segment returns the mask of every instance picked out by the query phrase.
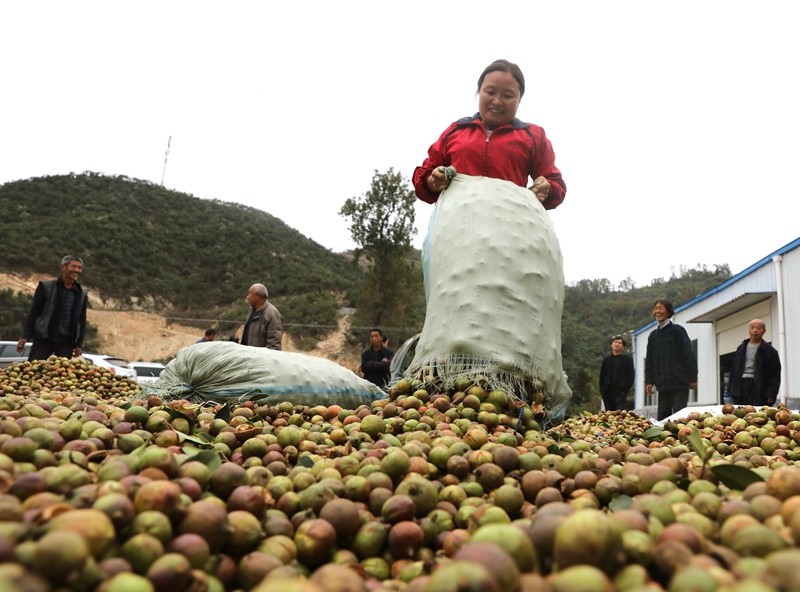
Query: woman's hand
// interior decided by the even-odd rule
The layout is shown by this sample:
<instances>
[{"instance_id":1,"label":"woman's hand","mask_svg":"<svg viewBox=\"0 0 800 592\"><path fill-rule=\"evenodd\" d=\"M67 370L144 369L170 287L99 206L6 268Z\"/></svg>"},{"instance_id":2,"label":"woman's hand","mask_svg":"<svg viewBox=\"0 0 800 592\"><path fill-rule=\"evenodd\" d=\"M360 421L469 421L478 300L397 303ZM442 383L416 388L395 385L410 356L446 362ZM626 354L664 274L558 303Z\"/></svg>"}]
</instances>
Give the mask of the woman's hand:
<instances>
[{"instance_id":1,"label":"woman's hand","mask_svg":"<svg viewBox=\"0 0 800 592\"><path fill-rule=\"evenodd\" d=\"M543 176L538 176L534 181L531 187L529 188L534 194L539 201L543 203L549 195L550 186L550 182Z\"/></svg>"},{"instance_id":2,"label":"woman's hand","mask_svg":"<svg viewBox=\"0 0 800 592\"><path fill-rule=\"evenodd\" d=\"M429 190L433 193L440 193L449 187L450 178L447 174L446 167L440 166L435 168L426 180L426 184Z\"/></svg>"}]
</instances>

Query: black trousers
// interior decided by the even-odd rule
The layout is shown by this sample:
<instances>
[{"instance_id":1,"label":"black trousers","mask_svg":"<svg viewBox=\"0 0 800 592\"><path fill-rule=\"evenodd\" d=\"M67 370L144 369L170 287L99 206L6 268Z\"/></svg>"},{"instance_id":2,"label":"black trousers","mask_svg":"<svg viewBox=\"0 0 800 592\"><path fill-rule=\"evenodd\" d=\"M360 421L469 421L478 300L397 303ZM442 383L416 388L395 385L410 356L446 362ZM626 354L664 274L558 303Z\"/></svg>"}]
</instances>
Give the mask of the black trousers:
<instances>
[{"instance_id":1,"label":"black trousers","mask_svg":"<svg viewBox=\"0 0 800 592\"><path fill-rule=\"evenodd\" d=\"M658 390L657 420L662 420L686 407L688 403L689 391L688 387L686 388Z\"/></svg>"},{"instance_id":2,"label":"black trousers","mask_svg":"<svg viewBox=\"0 0 800 592\"><path fill-rule=\"evenodd\" d=\"M610 391L606 394L601 396L604 404L605 410L609 411L618 410L622 410L626 408L626 400L627 398L626 393L615 393Z\"/></svg>"},{"instance_id":3,"label":"black trousers","mask_svg":"<svg viewBox=\"0 0 800 592\"><path fill-rule=\"evenodd\" d=\"M29 361L46 359L51 355L55 354L56 356L63 357L72 358L74 349L73 344L71 340L42 340L40 339L33 342L28 357Z\"/></svg>"},{"instance_id":4,"label":"black trousers","mask_svg":"<svg viewBox=\"0 0 800 592\"><path fill-rule=\"evenodd\" d=\"M742 378L741 401L741 405L750 405L757 406L766 403L757 402L757 395L755 387L755 380L752 378Z\"/></svg>"}]
</instances>

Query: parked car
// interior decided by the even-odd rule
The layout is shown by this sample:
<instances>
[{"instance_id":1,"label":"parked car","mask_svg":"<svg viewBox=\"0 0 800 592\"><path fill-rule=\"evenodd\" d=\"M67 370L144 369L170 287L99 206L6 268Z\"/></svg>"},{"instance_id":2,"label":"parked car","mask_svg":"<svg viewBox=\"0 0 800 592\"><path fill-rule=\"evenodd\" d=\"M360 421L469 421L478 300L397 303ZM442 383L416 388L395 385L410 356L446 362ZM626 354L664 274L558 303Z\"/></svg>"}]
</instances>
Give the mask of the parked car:
<instances>
[{"instance_id":1,"label":"parked car","mask_svg":"<svg viewBox=\"0 0 800 592\"><path fill-rule=\"evenodd\" d=\"M17 345L17 341L0 341L0 368L5 368L15 362L22 362L27 360L29 355L32 343L31 342L27 342L22 353L18 353L16 349Z\"/></svg>"},{"instance_id":2,"label":"parked car","mask_svg":"<svg viewBox=\"0 0 800 592\"><path fill-rule=\"evenodd\" d=\"M130 366L136 371L138 382L142 384L152 384L157 380L165 366L166 365L156 362L133 361L135 362L130 362Z\"/></svg>"},{"instance_id":3,"label":"parked car","mask_svg":"<svg viewBox=\"0 0 800 592\"><path fill-rule=\"evenodd\" d=\"M420 337L419 333L407 339L395 353L390 364L390 375L387 387L394 386L403 376L413 360L417 343Z\"/></svg>"},{"instance_id":4,"label":"parked car","mask_svg":"<svg viewBox=\"0 0 800 592\"><path fill-rule=\"evenodd\" d=\"M136 381L137 375L135 370L131 367L129 362L123 359L114 356L90 353L82 353L81 357L85 360L91 363L108 369L117 376L126 377Z\"/></svg>"}]
</instances>

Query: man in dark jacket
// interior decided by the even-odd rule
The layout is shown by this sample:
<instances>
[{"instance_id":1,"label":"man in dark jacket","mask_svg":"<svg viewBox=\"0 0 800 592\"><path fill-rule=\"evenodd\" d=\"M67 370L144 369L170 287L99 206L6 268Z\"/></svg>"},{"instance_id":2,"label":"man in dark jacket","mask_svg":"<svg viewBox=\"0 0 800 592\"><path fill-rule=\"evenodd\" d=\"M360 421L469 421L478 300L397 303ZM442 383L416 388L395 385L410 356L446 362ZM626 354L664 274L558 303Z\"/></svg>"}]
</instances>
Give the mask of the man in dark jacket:
<instances>
[{"instance_id":1,"label":"man in dark jacket","mask_svg":"<svg viewBox=\"0 0 800 592\"><path fill-rule=\"evenodd\" d=\"M251 312L246 321L242 332L241 344L256 347L265 347L269 349L282 351L282 315L274 305L268 301L268 289L262 284L258 283L251 286L246 297L246 301L251 308Z\"/></svg>"},{"instance_id":2,"label":"man in dark jacket","mask_svg":"<svg viewBox=\"0 0 800 592\"><path fill-rule=\"evenodd\" d=\"M208 342L215 341L217 337L217 333L216 329L212 328L206 329L203 337L196 341L196 343L204 343Z\"/></svg>"},{"instance_id":3,"label":"man in dark jacket","mask_svg":"<svg viewBox=\"0 0 800 592\"><path fill-rule=\"evenodd\" d=\"M634 382L634 363L631 357L622 353L627 341L620 335L613 337L611 344L612 353L604 358L601 365L599 382L600 390L605 410L609 411L626 409L627 396Z\"/></svg>"},{"instance_id":4,"label":"man in dark jacket","mask_svg":"<svg viewBox=\"0 0 800 592\"><path fill-rule=\"evenodd\" d=\"M383 388L386 384L390 374L390 366L393 353L391 350L383 346L383 334L380 329L375 328L370 331L370 347L363 352L361 358L361 369L365 379Z\"/></svg>"},{"instance_id":5,"label":"man in dark jacket","mask_svg":"<svg viewBox=\"0 0 800 592\"><path fill-rule=\"evenodd\" d=\"M734 355L729 387L734 404L760 406L766 405L775 406L781 382L781 364L778 352L772 345L763 339L766 329L765 323L759 319L753 319L749 324L749 338L744 340L737 349Z\"/></svg>"},{"instance_id":6,"label":"man in dark jacket","mask_svg":"<svg viewBox=\"0 0 800 592\"><path fill-rule=\"evenodd\" d=\"M657 299L653 307L653 317L657 323L657 327L648 337L645 362L645 382L646 394L651 395L656 388L658 393L657 419L662 420L686 407L688 403L689 390L697 388L698 367L696 358L691 346L691 342L686 331L683 327L672 322L674 308L670 301L665 299Z\"/></svg>"},{"instance_id":7,"label":"man in dark jacket","mask_svg":"<svg viewBox=\"0 0 800 592\"><path fill-rule=\"evenodd\" d=\"M17 351L21 353L27 341L33 340L29 355L29 360L45 359L54 354L60 357L80 357L85 334L88 297L78 281L84 265L80 258L68 255L61 259L62 274L57 279L40 281L35 292L33 302L23 327L21 336L17 344Z\"/></svg>"}]
</instances>

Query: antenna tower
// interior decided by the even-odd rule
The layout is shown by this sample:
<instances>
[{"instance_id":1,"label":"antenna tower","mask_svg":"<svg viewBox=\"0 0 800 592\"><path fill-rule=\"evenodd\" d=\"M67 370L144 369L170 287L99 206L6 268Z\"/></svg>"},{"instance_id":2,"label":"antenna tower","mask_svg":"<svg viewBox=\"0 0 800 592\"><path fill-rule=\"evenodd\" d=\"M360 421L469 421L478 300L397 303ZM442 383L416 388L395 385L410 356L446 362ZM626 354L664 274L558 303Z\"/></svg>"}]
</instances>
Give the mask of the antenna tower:
<instances>
[{"instance_id":1,"label":"antenna tower","mask_svg":"<svg viewBox=\"0 0 800 592\"><path fill-rule=\"evenodd\" d=\"M166 149L165 154L164 166L163 166L161 182L162 188L164 184L164 179L167 163L168 158L170 150L171 139L171 135L170 134L168 141Z\"/></svg>"}]
</instances>

